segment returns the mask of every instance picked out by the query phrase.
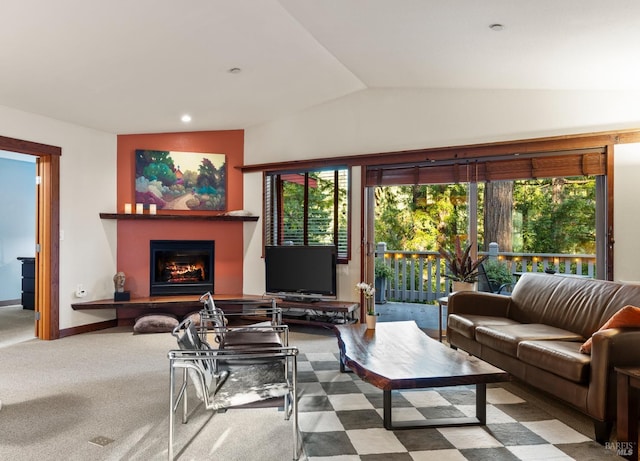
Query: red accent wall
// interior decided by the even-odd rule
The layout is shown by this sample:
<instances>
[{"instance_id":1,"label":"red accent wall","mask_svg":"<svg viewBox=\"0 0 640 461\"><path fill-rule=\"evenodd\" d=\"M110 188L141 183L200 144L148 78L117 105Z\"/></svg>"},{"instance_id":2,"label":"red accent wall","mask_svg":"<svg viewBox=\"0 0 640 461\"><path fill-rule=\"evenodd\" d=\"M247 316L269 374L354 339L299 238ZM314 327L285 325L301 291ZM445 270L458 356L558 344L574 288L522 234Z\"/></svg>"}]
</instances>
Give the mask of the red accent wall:
<instances>
[{"instance_id":1,"label":"red accent wall","mask_svg":"<svg viewBox=\"0 0 640 461\"><path fill-rule=\"evenodd\" d=\"M131 292L133 298L149 296L149 240L168 239L215 240L215 291L219 294L241 294L243 285L243 223L220 221L169 221L119 220L117 226L117 270L126 273L126 290ZM117 211L122 214L125 203L135 203L135 149L141 149L207 153L222 153L226 155L227 175L227 210L234 210L243 208L243 175L237 167L243 165L244 139L244 130L197 132L126 135L119 135L117 141ZM207 212L181 212L180 214L202 214ZM164 213L159 209L159 215Z\"/></svg>"}]
</instances>

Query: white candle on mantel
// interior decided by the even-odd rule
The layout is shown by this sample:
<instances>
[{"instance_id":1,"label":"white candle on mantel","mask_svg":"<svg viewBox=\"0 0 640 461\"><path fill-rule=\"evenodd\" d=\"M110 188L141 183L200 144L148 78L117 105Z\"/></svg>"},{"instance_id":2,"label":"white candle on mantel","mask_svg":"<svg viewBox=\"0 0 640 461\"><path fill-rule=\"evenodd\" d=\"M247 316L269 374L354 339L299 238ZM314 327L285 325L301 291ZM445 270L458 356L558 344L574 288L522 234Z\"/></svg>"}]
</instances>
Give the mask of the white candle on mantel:
<instances>
[{"instance_id":1,"label":"white candle on mantel","mask_svg":"<svg viewBox=\"0 0 640 461\"><path fill-rule=\"evenodd\" d=\"M155 204L150 204L149 207L149 213L152 215L156 215L157 209L157 205Z\"/></svg>"},{"instance_id":2,"label":"white candle on mantel","mask_svg":"<svg viewBox=\"0 0 640 461\"><path fill-rule=\"evenodd\" d=\"M143 214L143 204L141 203L136 203L136 214Z\"/></svg>"},{"instance_id":3,"label":"white candle on mantel","mask_svg":"<svg viewBox=\"0 0 640 461\"><path fill-rule=\"evenodd\" d=\"M130 203L125 203L124 206L124 213L127 214L131 214L132 212L132 204Z\"/></svg>"}]
</instances>

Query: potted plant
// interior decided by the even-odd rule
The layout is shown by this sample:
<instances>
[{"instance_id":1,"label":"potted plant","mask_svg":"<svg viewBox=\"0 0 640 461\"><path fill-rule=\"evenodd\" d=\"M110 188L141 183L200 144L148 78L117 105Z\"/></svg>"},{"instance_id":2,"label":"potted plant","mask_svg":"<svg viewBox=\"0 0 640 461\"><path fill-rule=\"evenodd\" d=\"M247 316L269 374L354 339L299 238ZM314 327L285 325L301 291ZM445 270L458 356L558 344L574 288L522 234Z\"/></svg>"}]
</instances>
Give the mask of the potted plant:
<instances>
[{"instance_id":1,"label":"potted plant","mask_svg":"<svg viewBox=\"0 0 640 461\"><path fill-rule=\"evenodd\" d=\"M392 268L388 265L384 263L384 260L380 259L375 259L374 273L375 277L375 303L382 304L386 303L386 292L387 280L393 277L394 272Z\"/></svg>"},{"instance_id":2,"label":"potted plant","mask_svg":"<svg viewBox=\"0 0 640 461\"><path fill-rule=\"evenodd\" d=\"M375 311L375 301L374 303L375 288L369 284L364 282L359 282L361 283L356 284L356 289L363 295L365 299L366 311L366 319L367 329L375 329L377 315Z\"/></svg>"},{"instance_id":3,"label":"potted plant","mask_svg":"<svg viewBox=\"0 0 640 461\"><path fill-rule=\"evenodd\" d=\"M483 265L490 291L494 293L502 293L502 290L510 291L513 284L513 277L507 264L503 261L495 259L488 259L483 264Z\"/></svg>"},{"instance_id":4,"label":"potted plant","mask_svg":"<svg viewBox=\"0 0 640 461\"><path fill-rule=\"evenodd\" d=\"M447 272L444 277L451 279L453 283L453 291L473 290L478 278L478 266L489 256L485 255L475 260L471 258L470 253L472 246L471 242L463 249L460 241L460 237L456 235L454 249L450 250L439 246L438 251L440 255L445 261L447 268Z\"/></svg>"}]
</instances>

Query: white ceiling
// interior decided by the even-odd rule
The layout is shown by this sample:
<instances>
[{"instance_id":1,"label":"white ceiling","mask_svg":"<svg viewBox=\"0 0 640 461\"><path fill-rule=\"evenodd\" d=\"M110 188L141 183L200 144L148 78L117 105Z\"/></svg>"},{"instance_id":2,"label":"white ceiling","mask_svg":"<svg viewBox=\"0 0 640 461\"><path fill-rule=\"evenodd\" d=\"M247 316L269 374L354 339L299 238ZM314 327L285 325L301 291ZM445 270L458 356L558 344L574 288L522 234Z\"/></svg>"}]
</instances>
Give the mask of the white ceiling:
<instances>
[{"instance_id":1,"label":"white ceiling","mask_svg":"<svg viewBox=\"0 0 640 461\"><path fill-rule=\"evenodd\" d=\"M370 88L560 89L591 90L640 90L640 1L631 0L140 0L2 0L0 7L0 104L117 134L203 130L242 129ZM193 121L186 126L179 119L184 112L192 115ZM504 25L504 30L496 33L488 27L496 22ZM233 75L228 69L239 66L243 71Z\"/></svg>"}]
</instances>

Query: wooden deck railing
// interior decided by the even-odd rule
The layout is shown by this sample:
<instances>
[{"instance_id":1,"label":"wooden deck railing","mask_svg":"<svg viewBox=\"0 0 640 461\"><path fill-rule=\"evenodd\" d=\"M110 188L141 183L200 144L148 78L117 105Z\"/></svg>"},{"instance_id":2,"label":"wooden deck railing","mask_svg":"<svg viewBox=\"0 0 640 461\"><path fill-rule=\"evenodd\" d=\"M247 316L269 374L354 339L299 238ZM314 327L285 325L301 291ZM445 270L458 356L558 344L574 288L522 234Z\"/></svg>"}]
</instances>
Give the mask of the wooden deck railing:
<instances>
[{"instance_id":1,"label":"wooden deck railing","mask_svg":"<svg viewBox=\"0 0 640 461\"><path fill-rule=\"evenodd\" d=\"M440 297L445 296L450 292L450 280L444 277L445 273L445 263L437 252L433 251L424 252L387 250L383 244L379 244L376 253L376 258L381 260L393 270L393 276L387 281L385 295L387 300L403 302L433 302ZM491 251L489 256L505 263L511 272L514 284L520 274L526 272L543 272L552 265L558 273L596 277L596 255L584 254L523 253Z\"/></svg>"}]
</instances>

